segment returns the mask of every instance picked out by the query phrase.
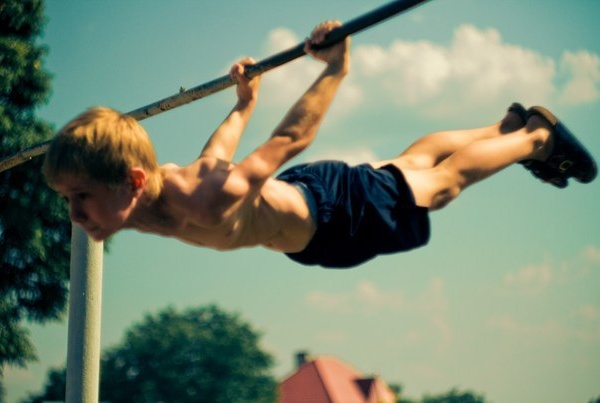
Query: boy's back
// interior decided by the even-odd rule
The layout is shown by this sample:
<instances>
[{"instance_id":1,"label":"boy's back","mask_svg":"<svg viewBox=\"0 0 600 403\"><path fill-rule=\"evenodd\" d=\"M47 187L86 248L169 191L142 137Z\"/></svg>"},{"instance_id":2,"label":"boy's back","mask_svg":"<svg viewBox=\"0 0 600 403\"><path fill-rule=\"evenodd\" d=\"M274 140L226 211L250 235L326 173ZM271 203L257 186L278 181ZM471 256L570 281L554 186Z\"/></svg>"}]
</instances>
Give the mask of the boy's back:
<instances>
[{"instance_id":1,"label":"boy's back","mask_svg":"<svg viewBox=\"0 0 600 403\"><path fill-rule=\"evenodd\" d=\"M292 185L271 178L261 186L255 189L243 178L234 173L234 164L208 157L203 157L188 166L180 167L173 164L164 165L160 169L163 180L163 188L157 201L144 205L143 199L132 219L131 226L140 230L174 237L189 243L223 250L260 245L283 252L295 252L303 249L314 232L314 225L302 196Z\"/></svg>"}]
</instances>

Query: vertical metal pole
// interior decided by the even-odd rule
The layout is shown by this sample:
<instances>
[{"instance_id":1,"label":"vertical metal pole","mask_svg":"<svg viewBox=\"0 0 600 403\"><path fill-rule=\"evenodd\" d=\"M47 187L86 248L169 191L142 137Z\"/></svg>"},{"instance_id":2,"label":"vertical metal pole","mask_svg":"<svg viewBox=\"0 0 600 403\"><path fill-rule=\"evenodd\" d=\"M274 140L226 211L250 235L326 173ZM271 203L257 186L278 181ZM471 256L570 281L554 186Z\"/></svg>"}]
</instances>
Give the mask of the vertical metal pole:
<instances>
[{"instance_id":1,"label":"vertical metal pole","mask_svg":"<svg viewBox=\"0 0 600 403\"><path fill-rule=\"evenodd\" d=\"M99 401L99 378L101 311L103 248L103 242L93 242L81 228L73 223L71 246L70 288L69 299L68 340L66 394L66 403L94 403Z\"/></svg>"}]
</instances>

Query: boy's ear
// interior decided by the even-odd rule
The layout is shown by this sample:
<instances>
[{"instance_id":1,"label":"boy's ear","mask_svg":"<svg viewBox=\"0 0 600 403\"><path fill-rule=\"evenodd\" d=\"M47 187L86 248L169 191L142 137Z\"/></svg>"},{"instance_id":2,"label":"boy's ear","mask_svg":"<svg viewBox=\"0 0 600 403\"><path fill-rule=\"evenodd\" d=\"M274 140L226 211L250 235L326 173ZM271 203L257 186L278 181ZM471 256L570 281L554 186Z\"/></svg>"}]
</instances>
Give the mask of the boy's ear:
<instances>
[{"instance_id":1,"label":"boy's ear","mask_svg":"<svg viewBox=\"0 0 600 403\"><path fill-rule=\"evenodd\" d=\"M136 167L130 169L130 174L129 172L131 190L135 193L141 193L146 185L147 175L144 169Z\"/></svg>"}]
</instances>

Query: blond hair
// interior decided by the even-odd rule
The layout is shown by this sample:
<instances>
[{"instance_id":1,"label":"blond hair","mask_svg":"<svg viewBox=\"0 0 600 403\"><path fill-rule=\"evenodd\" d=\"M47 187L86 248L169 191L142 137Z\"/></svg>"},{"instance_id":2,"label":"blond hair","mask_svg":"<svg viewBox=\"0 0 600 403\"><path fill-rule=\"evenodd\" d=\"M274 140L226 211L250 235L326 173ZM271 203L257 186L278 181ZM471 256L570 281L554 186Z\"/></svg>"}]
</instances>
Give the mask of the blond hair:
<instances>
[{"instance_id":1,"label":"blond hair","mask_svg":"<svg viewBox=\"0 0 600 403\"><path fill-rule=\"evenodd\" d=\"M144 128L133 118L110 108L102 107L95 107L87 110L65 125L51 142L45 157L43 168L43 173L50 184L59 182L62 176L83 176L109 185L119 185L127 182L130 169L134 167L141 167L147 172L148 176L146 191L150 196L157 196L160 190L160 177L158 173L158 165L153 146Z\"/></svg>"}]
</instances>

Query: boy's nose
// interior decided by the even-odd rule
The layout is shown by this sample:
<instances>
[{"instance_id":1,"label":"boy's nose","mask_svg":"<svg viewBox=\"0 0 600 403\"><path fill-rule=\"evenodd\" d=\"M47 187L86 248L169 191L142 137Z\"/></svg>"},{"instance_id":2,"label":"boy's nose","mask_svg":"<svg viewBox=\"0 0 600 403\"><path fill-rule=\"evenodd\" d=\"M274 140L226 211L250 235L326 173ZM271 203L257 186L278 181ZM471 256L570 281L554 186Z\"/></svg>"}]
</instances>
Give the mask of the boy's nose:
<instances>
[{"instance_id":1,"label":"boy's nose","mask_svg":"<svg viewBox=\"0 0 600 403\"><path fill-rule=\"evenodd\" d=\"M87 217L85 213L79 208L76 206L71 206L70 209L70 217L71 221L77 223L77 224L81 224L85 222Z\"/></svg>"}]
</instances>

